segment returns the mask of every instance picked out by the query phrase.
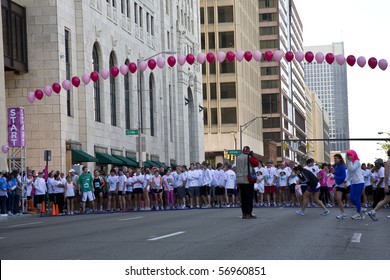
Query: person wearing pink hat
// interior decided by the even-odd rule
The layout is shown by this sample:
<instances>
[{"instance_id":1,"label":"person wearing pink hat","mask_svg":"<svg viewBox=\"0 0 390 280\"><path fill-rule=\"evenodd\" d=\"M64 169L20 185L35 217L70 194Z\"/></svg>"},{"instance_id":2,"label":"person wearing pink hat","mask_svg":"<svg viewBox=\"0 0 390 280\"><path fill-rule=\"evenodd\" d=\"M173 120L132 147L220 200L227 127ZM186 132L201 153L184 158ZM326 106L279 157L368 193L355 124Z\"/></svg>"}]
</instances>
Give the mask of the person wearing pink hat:
<instances>
[{"instance_id":1,"label":"person wearing pink hat","mask_svg":"<svg viewBox=\"0 0 390 280\"><path fill-rule=\"evenodd\" d=\"M364 188L364 177L362 174L360 161L356 151L352 150L348 150L346 153L347 161L347 166L348 176L351 183L350 198L351 202L356 206L356 214L350 217L355 220L360 220L364 219L364 215L361 212L362 207L361 206L361 198L362 192Z\"/></svg>"}]
</instances>

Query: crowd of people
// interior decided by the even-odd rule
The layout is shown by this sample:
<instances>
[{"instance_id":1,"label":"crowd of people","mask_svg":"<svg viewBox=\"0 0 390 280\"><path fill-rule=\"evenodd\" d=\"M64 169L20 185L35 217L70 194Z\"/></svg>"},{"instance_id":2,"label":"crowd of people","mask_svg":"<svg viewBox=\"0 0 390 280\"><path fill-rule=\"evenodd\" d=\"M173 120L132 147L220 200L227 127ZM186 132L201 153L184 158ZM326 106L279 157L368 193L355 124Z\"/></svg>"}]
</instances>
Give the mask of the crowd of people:
<instances>
[{"instance_id":1,"label":"crowd of people","mask_svg":"<svg viewBox=\"0 0 390 280\"><path fill-rule=\"evenodd\" d=\"M84 166L80 175L71 168L67 174L52 170L46 177L43 171L21 174L16 170L10 173L0 172L0 199L2 215L21 215L22 205L26 209L33 207L40 213L49 212L54 205L58 205L60 215L70 215L88 213L161 210L173 209L239 207L245 196L253 207L301 207L295 213L304 216L306 207L319 207L323 209L322 215L328 215L331 207L338 207L340 212L335 218L344 220L347 216L344 209L352 206L356 207L356 213L351 218L357 220L364 219L366 212L373 220L377 220L376 213L381 207L388 207L390 200L390 193L388 189L389 174L385 174L384 161L378 158L374 164L361 164L355 151L349 149L345 161L340 153L334 156L334 166L327 163L318 164L312 159L308 159L305 165L294 166L291 162L281 162L275 165L270 159L263 163L255 159L250 161L251 165L255 162L253 182L242 181L240 168L248 163L233 165L218 163L215 169L208 163L178 166L174 169L116 167L110 170L109 175L97 170L92 173ZM245 210L242 206L244 218L256 218L251 214L252 208ZM245 184L254 185L251 189L244 188Z\"/></svg>"}]
</instances>

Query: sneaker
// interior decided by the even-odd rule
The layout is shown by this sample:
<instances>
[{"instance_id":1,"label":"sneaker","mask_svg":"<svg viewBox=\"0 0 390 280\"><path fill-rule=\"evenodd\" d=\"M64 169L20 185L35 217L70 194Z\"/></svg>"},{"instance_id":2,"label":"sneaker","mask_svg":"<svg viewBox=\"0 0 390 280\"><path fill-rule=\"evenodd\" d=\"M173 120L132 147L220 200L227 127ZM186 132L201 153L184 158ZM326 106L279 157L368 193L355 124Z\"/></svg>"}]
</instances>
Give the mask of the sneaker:
<instances>
[{"instance_id":1,"label":"sneaker","mask_svg":"<svg viewBox=\"0 0 390 280\"><path fill-rule=\"evenodd\" d=\"M374 221L378 221L377 216L376 218L376 213L375 213L371 211L367 212L368 216ZM388 217L390 217L389 215Z\"/></svg>"},{"instance_id":2,"label":"sneaker","mask_svg":"<svg viewBox=\"0 0 390 280\"><path fill-rule=\"evenodd\" d=\"M296 214L303 216L304 216L304 211L300 210L298 210L297 209Z\"/></svg>"},{"instance_id":3,"label":"sneaker","mask_svg":"<svg viewBox=\"0 0 390 280\"><path fill-rule=\"evenodd\" d=\"M346 203L344 207L346 208L350 208L350 206L347 202L347 205Z\"/></svg>"},{"instance_id":4,"label":"sneaker","mask_svg":"<svg viewBox=\"0 0 390 280\"><path fill-rule=\"evenodd\" d=\"M367 213L367 208L361 208L361 210L363 213Z\"/></svg>"},{"instance_id":5,"label":"sneaker","mask_svg":"<svg viewBox=\"0 0 390 280\"><path fill-rule=\"evenodd\" d=\"M320 215L325 216L327 215L331 212L328 210L326 210Z\"/></svg>"},{"instance_id":6,"label":"sneaker","mask_svg":"<svg viewBox=\"0 0 390 280\"><path fill-rule=\"evenodd\" d=\"M387 216L386 217L386 218L390 219L390 215L389 215Z\"/></svg>"},{"instance_id":7,"label":"sneaker","mask_svg":"<svg viewBox=\"0 0 390 280\"><path fill-rule=\"evenodd\" d=\"M364 215L360 214L356 213L358 214L356 214L350 217L353 219L356 220L363 220L364 219Z\"/></svg>"},{"instance_id":8,"label":"sneaker","mask_svg":"<svg viewBox=\"0 0 390 280\"><path fill-rule=\"evenodd\" d=\"M346 219L347 217L347 216L344 212L343 214L337 215L336 218L339 219Z\"/></svg>"}]
</instances>

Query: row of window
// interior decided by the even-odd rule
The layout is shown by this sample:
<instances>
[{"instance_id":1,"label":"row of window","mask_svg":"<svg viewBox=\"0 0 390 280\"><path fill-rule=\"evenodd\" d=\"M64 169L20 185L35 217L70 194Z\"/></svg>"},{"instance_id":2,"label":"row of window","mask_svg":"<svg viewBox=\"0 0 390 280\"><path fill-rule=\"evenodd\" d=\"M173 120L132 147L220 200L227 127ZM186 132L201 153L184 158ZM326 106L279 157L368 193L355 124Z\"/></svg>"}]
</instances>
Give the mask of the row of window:
<instances>
[{"instance_id":1,"label":"row of window","mask_svg":"<svg viewBox=\"0 0 390 280\"><path fill-rule=\"evenodd\" d=\"M220 83L220 98L223 99L232 99L236 98L236 87L235 82L230 82L226 83ZM215 83L211 83L209 84L210 88L209 92L206 83L203 83L203 100L207 100L208 93L210 97L210 100L216 100L217 98L217 84Z\"/></svg>"},{"instance_id":2,"label":"row of window","mask_svg":"<svg viewBox=\"0 0 390 280\"><path fill-rule=\"evenodd\" d=\"M235 73L235 64L234 62L230 62L225 60L224 62L218 64L219 66L219 72L220 74L224 74ZM207 73L206 69L209 69L208 75L211 75L216 74L216 68L217 63L213 62L215 63L211 63L205 64L202 66L202 74L204 75L208 74Z\"/></svg>"},{"instance_id":3,"label":"row of window","mask_svg":"<svg viewBox=\"0 0 390 280\"><path fill-rule=\"evenodd\" d=\"M220 23L227 23L234 22L233 6L219 6L221 7L217 7L217 18L218 16L217 22ZM207 7L207 23L210 24L214 24L215 22L214 7ZM201 24L205 24L205 8L201 7L200 10L200 22Z\"/></svg>"},{"instance_id":4,"label":"row of window","mask_svg":"<svg viewBox=\"0 0 390 280\"><path fill-rule=\"evenodd\" d=\"M228 31L230 32L219 32L218 35L218 48L234 48L235 44L234 36L234 32L232 31ZM208 42L207 49L214 49L216 48L215 41L215 32L209 32L208 35ZM207 48L206 47L205 33L201 33L201 47L203 50Z\"/></svg>"},{"instance_id":5,"label":"row of window","mask_svg":"<svg viewBox=\"0 0 390 280\"><path fill-rule=\"evenodd\" d=\"M236 111L237 111L235 107L231 107L229 108L220 108L220 119L221 117L220 123L223 124L237 124L237 115ZM218 108L210 108L210 125L218 125ZM208 109L204 107L203 113L204 111L204 125L208 125L209 120Z\"/></svg>"}]
</instances>

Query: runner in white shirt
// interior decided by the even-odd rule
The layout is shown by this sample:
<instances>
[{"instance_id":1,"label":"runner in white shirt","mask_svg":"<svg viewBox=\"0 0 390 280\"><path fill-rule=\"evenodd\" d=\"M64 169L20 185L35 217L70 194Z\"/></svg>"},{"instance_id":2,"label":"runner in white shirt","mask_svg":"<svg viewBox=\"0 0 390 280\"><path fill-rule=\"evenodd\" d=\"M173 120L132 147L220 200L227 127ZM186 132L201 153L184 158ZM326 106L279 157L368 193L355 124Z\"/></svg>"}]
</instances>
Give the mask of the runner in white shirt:
<instances>
[{"instance_id":1,"label":"runner in white shirt","mask_svg":"<svg viewBox=\"0 0 390 280\"><path fill-rule=\"evenodd\" d=\"M67 179L64 190L65 190L65 195L67 206L67 214L69 215L73 215L74 213L74 202L75 192L76 186L75 186L71 176L69 174L66 179Z\"/></svg>"},{"instance_id":2,"label":"runner in white shirt","mask_svg":"<svg viewBox=\"0 0 390 280\"><path fill-rule=\"evenodd\" d=\"M54 195L54 200L57 205L58 203L58 207L59 213L61 216L63 209L65 200L64 193L64 187L65 187L61 179L60 174L58 171L54 176L54 181L52 182Z\"/></svg>"},{"instance_id":3,"label":"runner in white shirt","mask_svg":"<svg viewBox=\"0 0 390 280\"><path fill-rule=\"evenodd\" d=\"M290 176L289 169L290 168L287 168L284 162L283 162L279 164L279 167L277 175L278 179L278 192L279 202L279 206L286 206L286 196L288 181L288 177Z\"/></svg>"},{"instance_id":4,"label":"runner in white shirt","mask_svg":"<svg viewBox=\"0 0 390 280\"><path fill-rule=\"evenodd\" d=\"M211 169L211 165L205 162L203 163L202 178L202 184L201 188L200 193L203 199L204 203L204 208L211 208L211 201L210 192L212 177Z\"/></svg>"},{"instance_id":5,"label":"runner in white shirt","mask_svg":"<svg viewBox=\"0 0 390 280\"><path fill-rule=\"evenodd\" d=\"M43 177L43 173L41 170L39 173L38 171L38 176L35 180L34 183L33 187L34 186L35 193L34 200L35 207L37 207L40 211L41 215L42 213L42 204L45 203L46 187L46 183L44 178Z\"/></svg>"},{"instance_id":6,"label":"runner in white shirt","mask_svg":"<svg viewBox=\"0 0 390 280\"><path fill-rule=\"evenodd\" d=\"M276 196L276 188L275 184L277 180L277 171L273 164L271 160L267 160L264 174L265 178L264 183L265 181L265 192L267 203L267 207L271 207L271 193L273 196L274 206L276 206L277 197Z\"/></svg>"},{"instance_id":7,"label":"runner in white shirt","mask_svg":"<svg viewBox=\"0 0 390 280\"><path fill-rule=\"evenodd\" d=\"M194 164L190 164L190 169L187 174L187 179L189 183L189 191L191 199L190 208L195 208L193 207L199 208L199 197L200 193L199 180L201 180L201 176L202 174L196 170Z\"/></svg>"},{"instance_id":8,"label":"runner in white shirt","mask_svg":"<svg viewBox=\"0 0 390 280\"><path fill-rule=\"evenodd\" d=\"M124 174L122 169L119 169L118 176L118 189L119 207L119 211L125 211L126 209L126 182L127 178Z\"/></svg>"},{"instance_id":9,"label":"runner in white shirt","mask_svg":"<svg viewBox=\"0 0 390 280\"><path fill-rule=\"evenodd\" d=\"M222 207L225 203L226 202L225 197L226 193L225 186L225 171L221 168L223 167L222 163L218 163L217 165L217 169L215 170L214 171L214 175L216 187L215 192L217 200L215 206L216 207Z\"/></svg>"},{"instance_id":10,"label":"runner in white shirt","mask_svg":"<svg viewBox=\"0 0 390 280\"><path fill-rule=\"evenodd\" d=\"M150 200L150 188L152 175L150 174L150 170L146 168L144 176L143 191L143 195L145 210L149 211L150 209L151 211Z\"/></svg>"},{"instance_id":11,"label":"runner in white shirt","mask_svg":"<svg viewBox=\"0 0 390 280\"><path fill-rule=\"evenodd\" d=\"M134 209L138 211L141 210L142 206L141 207L143 189L144 177L141 173L141 170L138 168L137 167L136 172L132 178L133 191L134 199Z\"/></svg>"},{"instance_id":12,"label":"runner in white shirt","mask_svg":"<svg viewBox=\"0 0 390 280\"><path fill-rule=\"evenodd\" d=\"M126 173L126 188L127 206L127 210L133 210L133 200L132 198L133 194L132 179L133 173L132 175L132 170L128 170Z\"/></svg>"},{"instance_id":13,"label":"runner in white shirt","mask_svg":"<svg viewBox=\"0 0 390 280\"><path fill-rule=\"evenodd\" d=\"M226 191L226 197L227 207L232 207L236 205L237 203L234 191L235 191L236 187L236 173L231 169L231 165L228 165L224 174L225 187Z\"/></svg>"},{"instance_id":14,"label":"runner in white shirt","mask_svg":"<svg viewBox=\"0 0 390 280\"><path fill-rule=\"evenodd\" d=\"M186 207L186 200L185 202L186 192L185 187L186 183L186 179L185 175L182 171L182 168L179 166L177 166L176 171L176 176L174 177L175 183L176 192L178 200L178 209L185 209Z\"/></svg>"},{"instance_id":15,"label":"runner in white shirt","mask_svg":"<svg viewBox=\"0 0 390 280\"><path fill-rule=\"evenodd\" d=\"M262 163L260 161L259 165L255 170L257 178L256 182L254 185L254 189L257 199L258 203L255 205L258 207L263 207L264 205L264 190L265 192L264 185L264 180L265 168L264 168Z\"/></svg>"},{"instance_id":16,"label":"runner in white shirt","mask_svg":"<svg viewBox=\"0 0 390 280\"><path fill-rule=\"evenodd\" d=\"M116 200L118 189L119 182L118 181L118 176L116 175L116 171L115 169L111 169L110 172L110 174L107 178L107 183L109 188L108 197L108 206L107 211L116 211ZM110 207L113 206L113 208Z\"/></svg>"}]
</instances>

